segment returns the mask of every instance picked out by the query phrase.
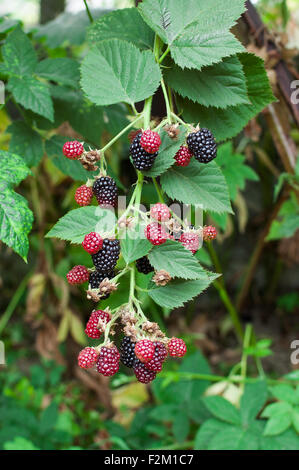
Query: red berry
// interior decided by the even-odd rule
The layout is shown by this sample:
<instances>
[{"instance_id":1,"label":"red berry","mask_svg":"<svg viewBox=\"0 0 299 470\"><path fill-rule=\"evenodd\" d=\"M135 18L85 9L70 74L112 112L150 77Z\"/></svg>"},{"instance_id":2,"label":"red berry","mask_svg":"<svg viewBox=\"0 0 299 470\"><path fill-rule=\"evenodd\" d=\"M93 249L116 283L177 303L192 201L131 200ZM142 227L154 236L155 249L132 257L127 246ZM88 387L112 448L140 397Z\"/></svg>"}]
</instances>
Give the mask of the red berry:
<instances>
[{"instance_id":1,"label":"red berry","mask_svg":"<svg viewBox=\"0 0 299 470\"><path fill-rule=\"evenodd\" d=\"M136 361L134 367L134 372L136 377L139 382L146 384L152 381L156 378L156 372L147 369L145 365L141 362L140 361Z\"/></svg>"},{"instance_id":2,"label":"red berry","mask_svg":"<svg viewBox=\"0 0 299 470\"><path fill-rule=\"evenodd\" d=\"M169 236L166 232L162 226L156 223L150 223L145 229L145 234L147 239L154 245L160 245L166 242L169 237Z\"/></svg>"},{"instance_id":3,"label":"red berry","mask_svg":"<svg viewBox=\"0 0 299 470\"><path fill-rule=\"evenodd\" d=\"M173 357L182 357L186 354L187 350L185 342L182 340L183 339L172 337L168 343L168 347L169 355Z\"/></svg>"},{"instance_id":4,"label":"red berry","mask_svg":"<svg viewBox=\"0 0 299 470\"><path fill-rule=\"evenodd\" d=\"M101 310L94 310L91 315L86 325L86 327L85 332L87 336L94 339L98 339L102 335L102 331L98 329L99 320L103 320L102 321L107 323L109 322L111 318L109 313L105 311Z\"/></svg>"},{"instance_id":5,"label":"red berry","mask_svg":"<svg viewBox=\"0 0 299 470\"><path fill-rule=\"evenodd\" d=\"M89 272L86 267L81 265L77 265L70 270L66 276L69 284L73 284L73 285L77 284L81 284L88 281L89 279Z\"/></svg>"},{"instance_id":6,"label":"red berry","mask_svg":"<svg viewBox=\"0 0 299 470\"><path fill-rule=\"evenodd\" d=\"M211 226L204 226L203 229L203 240L206 241L211 241L215 239L216 239L217 235L217 231L215 227Z\"/></svg>"},{"instance_id":7,"label":"red berry","mask_svg":"<svg viewBox=\"0 0 299 470\"><path fill-rule=\"evenodd\" d=\"M111 376L115 374L119 370L119 366L120 354L115 346L107 347L103 346L100 350L99 356L96 364L98 372L106 376Z\"/></svg>"},{"instance_id":8,"label":"red berry","mask_svg":"<svg viewBox=\"0 0 299 470\"><path fill-rule=\"evenodd\" d=\"M154 343L155 347L155 350L153 358L148 362L146 364L146 368L149 370L156 372L161 372L162 368L162 365L166 358L168 353L166 348L164 344L160 342L156 342Z\"/></svg>"},{"instance_id":9,"label":"red berry","mask_svg":"<svg viewBox=\"0 0 299 470\"><path fill-rule=\"evenodd\" d=\"M148 130L147 130L143 132L143 133L140 140L140 144L145 151L151 154L152 154L158 151L161 144L161 139L158 133L154 131Z\"/></svg>"},{"instance_id":10,"label":"red berry","mask_svg":"<svg viewBox=\"0 0 299 470\"><path fill-rule=\"evenodd\" d=\"M75 160L84 152L84 148L81 142L75 141L68 141L70 142L66 142L63 147L63 153L67 158Z\"/></svg>"},{"instance_id":11,"label":"red berry","mask_svg":"<svg viewBox=\"0 0 299 470\"><path fill-rule=\"evenodd\" d=\"M193 155L192 153L187 146L181 146L177 152L174 158L176 161L176 165L179 166L184 167L188 166Z\"/></svg>"},{"instance_id":12,"label":"red berry","mask_svg":"<svg viewBox=\"0 0 299 470\"><path fill-rule=\"evenodd\" d=\"M98 353L95 348L91 347L86 347L79 353L78 360L78 365L82 368L86 369L90 368L94 366L96 362L98 357Z\"/></svg>"},{"instance_id":13,"label":"red berry","mask_svg":"<svg viewBox=\"0 0 299 470\"><path fill-rule=\"evenodd\" d=\"M186 232L181 235L179 239L183 246L194 254L198 251L199 247L199 235L196 233L192 231L188 232Z\"/></svg>"},{"instance_id":14,"label":"red berry","mask_svg":"<svg viewBox=\"0 0 299 470\"><path fill-rule=\"evenodd\" d=\"M161 222L165 222L169 220L171 216L170 210L169 209L166 204L161 203L157 203L151 208L150 213L151 218L157 221Z\"/></svg>"},{"instance_id":15,"label":"red berry","mask_svg":"<svg viewBox=\"0 0 299 470\"><path fill-rule=\"evenodd\" d=\"M102 248L103 244L103 239L99 234L95 232L91 232L85 236L84 240L82 243L83 248L90 254L94 254L96 253Z\"/></svg>"},{"instance_id":16,"label":"red berry","mask_svg":"<svg viewBox=\"0 0 299 470\"><path fill-rule=\"evenodd\" d=\"M135 353L137 357L141 362L145 363L151 361L154 355L155 351L155 347L154 343L150 340L146 339L142 339L137 342L135 346Z\"/></svg>"},{"instance_id":17,"label":"red berry","mask_svg":"<svg viewBox=\"0 0 299 470\"><path fill-rule=\"evenodd\" d=\"M85 185L81 185L83 186L78 187L75 193L75 201L81 206L86 206L90 205L93 195L93 193L92 188Z\"/></svg>"}]
</instances>

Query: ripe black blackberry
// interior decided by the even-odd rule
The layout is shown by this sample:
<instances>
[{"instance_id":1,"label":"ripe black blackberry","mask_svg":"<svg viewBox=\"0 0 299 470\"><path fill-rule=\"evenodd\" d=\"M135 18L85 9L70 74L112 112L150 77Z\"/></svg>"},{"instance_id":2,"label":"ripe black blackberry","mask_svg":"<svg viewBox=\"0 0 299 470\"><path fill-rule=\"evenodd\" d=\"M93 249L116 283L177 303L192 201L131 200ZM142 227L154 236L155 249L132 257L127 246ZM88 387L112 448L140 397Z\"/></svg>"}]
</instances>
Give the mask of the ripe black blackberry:
<instances>
[{"instance_id":1,"label":"ripe black blackberry","mask_svg":"<svg viewBox=\"0 0 299 470\"><path fill-rule=\"evenodd\" d=\"M96 270L90 274L89 281L89 285L91 289L98 289L100 284L105 278L112 279L115 275L115 274L114 270L109 273L105 273ZM108 297L109 299L110 294L104 295L106 296L101 297L101 300L106 300Z\"/></svg>"},{"instance_id":2,"label":"ripe black blackberry","mask_svg":"<svg viewBox=\"0 0 299 470\"><path fill-rule=\"evenodd\" d=\"M107 278L107 273L110 273L115 267L119 257L120 253L120 244L119 240L112 240L107 238L103 240L103 245L101 250L97 253L92 255L92 258L94 265L98 271L102 272Z\"/></svg>"},{"instance_id":3,"label":"ripe black blackberry","mask_svg":"<svg viewBox=\"0 0 299 470\"><path fill-rule=\"evenodd\" d=\"M198 132L190 133L187 138L187 142L189 150L193 153L195 159L202 163L208 163L214 159L217 155L217 146L213 135L210 130L205 128L201 128Z\"/></svg>"},{"instance_id":4,"label":"ripe black blackberry","mask_svg":"<svg viewBox=\"0 0 299 470\"><path fill-rule=\"evenodd\" d=\"M118 193L116 184L114 180L110 177L106 176L107 177L101 177L95 180L92 190L94 195L95 195L99 205L102 207L115 207L117 203L117 197Z\"/></svg>"},{"instance_id":5,"label":"ripe black blackberry","mask_svg":"<svg viewBox=\"0 0 299 470\"><path fill-rule=\"evenodd\" d=\"M142 135L141 131L134 139L130 147L130 153L132 157L133 163L136 169L142 171L146 171L151 169L158 154L158 152L151 154L145 151L141 145L140 144L140 140Z\"/></svg>"},{"instance_id":6,"label":"ripe black blackberry","mask_svg":"<svg viewBox=\"0 0 299 470\"><path fill-rule=\"evenodd\" d=\"M154 271L154 269L149 260L147 256L144 256L136 261L136 267L139 273L147 274Z\"/></svg>"},{"instance_id":7,"label":"ripe black blackberry","mask_svg":"<svg viewBox=\"0 0 299 470\"><path fill-rule=\"evenodd\" d=\"M126 336L121 340L120 351L121 355L120 359L123 364L127 367L131 368L133 367L136 360L137 359L135 353L135 344L137 343L132 342L131 338L127 336Z\"/></svg>"}]
</instances>

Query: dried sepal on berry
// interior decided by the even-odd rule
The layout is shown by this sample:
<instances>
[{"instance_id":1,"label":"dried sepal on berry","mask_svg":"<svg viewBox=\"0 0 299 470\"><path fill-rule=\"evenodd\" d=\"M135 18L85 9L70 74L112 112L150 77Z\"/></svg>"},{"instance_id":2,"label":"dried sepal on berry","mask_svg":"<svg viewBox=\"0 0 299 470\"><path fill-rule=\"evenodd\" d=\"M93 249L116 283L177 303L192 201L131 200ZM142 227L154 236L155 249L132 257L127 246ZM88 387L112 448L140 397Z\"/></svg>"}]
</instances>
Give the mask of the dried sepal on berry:
<instances>
[{"instance_id":1,"label":"dried sepal on berry","mask_svg":"<svg viewBox=\"0 0 299 470\"><path fill-rule=\"evenodd\" d=\"M157 271L153 277L152 280L157 286L164 286L168 284L171 280L172 278L170 274L165 270L159 270L161 271Z\"/></svg>"}]
</instances>

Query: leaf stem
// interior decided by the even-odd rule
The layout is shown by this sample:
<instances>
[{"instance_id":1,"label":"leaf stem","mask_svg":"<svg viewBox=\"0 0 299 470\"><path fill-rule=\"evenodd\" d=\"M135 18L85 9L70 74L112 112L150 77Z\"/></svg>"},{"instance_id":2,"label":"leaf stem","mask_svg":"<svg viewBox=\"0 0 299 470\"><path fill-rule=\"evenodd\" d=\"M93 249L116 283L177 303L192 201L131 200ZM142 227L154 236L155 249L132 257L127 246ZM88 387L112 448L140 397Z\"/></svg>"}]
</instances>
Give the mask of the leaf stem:
<instances>
[{"instance_id":1,"label":"leaf stem","mask_svg":"<svg viewBox=\"0 0 299 470\"><path fill-rule=\"evenodd\" d=\"M132 122L121 131L111 140L102 148L99 151L103 153L108 149L125 133L131 128L142 118L143 114L144 113L142 113L135 118Z\"/></svg>"},{"instance_id":2,"label":"leaf stem","mask_svg":"<svg viewBox=\"0 0 299 470\"><path fill-rule=\"evenodd\" d=\"M247 371L247 359L248 355L246 351L250 344L252 332L252 326L251 324L247 324L245 330L243 345L243 351L241 361L241 376L245 379L246 379ZM244 382L242 385L242 391L244 391Z\"/></svg>"},{"instance_id":3,"label":"leaf stem","mask_svg":"<svg viewBox=\"0 0 299 470\"><path fill-rule=\"evenodd\" d=\"M164 80L165 79L161 78L161 86L163 93L166 107L167 117L167 121L170 125L172 121L172 113L170 105L167 91Z\"/></svg>"},{"instance_id":4,"label":"leaf stem","mask_svg":"<svg viewBox=\"0 0 299 470\"><path fill-rule=\"evenodd\" d=\"M153 177L152 180L154 185L159 198L159 200L161 203L165 203L163 195L160 187L159 186L155 177Z\"/></svg>"},{"instance_id":5,"label":"leaf stem","mask_svg":"<svg viewBox=\"0 0 299 470\"><path fill-rule=\"evenodd\" d=\"M87 14L91 24L92 22L93 24L94 20L93 17L87 4L87 1L85 0L83 0L85 5L86 11Z\"/></svg>"},{"instance_id":6,"label":"leaf stem","mask_svg":"<svg viewBox=\"0 0 299 470\"><path fill-rule=\"evenodd\" d=\"M170 51L170 47L168 46L167 48L158 60L158 63L161 64L166 56L167 56Z\"/></svg>"}]
</instances>

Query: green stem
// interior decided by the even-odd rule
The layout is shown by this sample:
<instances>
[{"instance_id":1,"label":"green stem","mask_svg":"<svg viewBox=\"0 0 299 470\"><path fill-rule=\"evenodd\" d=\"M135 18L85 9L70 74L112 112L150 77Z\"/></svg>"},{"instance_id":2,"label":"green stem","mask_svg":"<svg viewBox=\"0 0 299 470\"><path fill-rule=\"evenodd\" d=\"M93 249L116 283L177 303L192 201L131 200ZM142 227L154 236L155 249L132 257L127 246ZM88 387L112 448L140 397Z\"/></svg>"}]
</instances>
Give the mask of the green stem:
<instances>
[{"instance_id":1,"label":"green stem","mask_svg":"<svg viewBox=\"0 0 299 470\"><path fill-rule=\"evenodd\" d=\"M163 195L160 187L159 186L155 177L153 177L152 180L154 185L159 198L159 200L161 203L165 203Z\"/></svg>"},{"instance_id":2,"label":"green stem","mask_svg":"<svg viewBox=\"0 0 299 470\"><path fill-rule=\"evenodd\" d=\"M161 82L161 86L163 93L166 106L167 116L167 120L170 125L172 121L172 113L170 105L168 96L167 91L164 80L162 77Z\"/></svg>"},{"instance_id":3,"label":"green stem","mask_svg":"<svg viewBox=\"0 0 299 470\"><path fill-rule=\"evenodd\" d=\"M252 331L252 325L248 324L245 329L244 339L243 346L243 350L241 362L241 376L245 379L246 379L247 371L247 359L248 355L246 351L245 350L249 347L251 339ZM242 385L242 389L244 392L244 382Z\"/></svg>"},{"instance_id":4,"label":"green stem","mask_svg":"<svg viewBox=\"0 0 299 470\"><path fill-rule=\"evenodd\" d=\"M171 115L175 120L189 129L190 125L189 127L189 124L185 123L182 119L173 112L171 112Z\"/></svg>"},{"instance_id":5,"label":"green stem","mask_svg":"<svg viewBox=\"0 0 299 470\"><path fill-rule=\"evenodd\" d=\"M109 141L109 143L104 146L101 150L99 151L103 153L113 145L119 138L136 124L142 117L142 113L134 120L114 137L113 139Z\"/></svg>"},{"instance_id":6,"label":"green stem","mask_svg":"<svg viewBox=\"0 0 299 470\"><path fill-rule=\"evenodd\" d=\"M93 23L94 20L87 4L87 1L85 0L83 0L84 2L87 14L91 24L92 23Z\"/></svg>"},{"instance_id":7,"label":"green stem","mask_svg":"<svg viewBox=\"0 0 299 470\"><path fill-rule=\"evenodd\" d=\"M10 319L13 313L26 289L26 288L31 276L32 276L32 272L30 271L23 279L19 285L19 286L15 292L10 302L2 316L0 322L0 336Z\"/></svg>"},{"instance_id":8,"label":"green stem","mask_svg":"<svg viewBox=\"0 0 299 470\"><path fill-rule=\"evenodd\" d=\"M170 47L168 46L164 53L161 56L158 60L158 63L161 64L166 56L167 56L170 51Z\"/></svg>"},{"instance_id":9,"label":"green stem","mask_svg":"<svg viewBox=\"0 0 299 470\"><path fill-rule=\"evenodd\" d=\"M242 341L244 335L242 326L240 321L239 316L237 311L233 305L227 292L225 287L216 280L212 283L217 290L221 299L223 302L229 314L235 329L235 331L240 341Z\"/></svg>"},{"instance_id":10,"label":"green stem","mask_svg":"<svg viewBox=\"0 0 299 470\"><path fill-rule=\"evenodd\" d=\"M152 102L153 97L152 96L145 100L145 102L143 111L144 123L144 129L149 129L150 127L151 110Z\"/></svg>"}]
</instances>

